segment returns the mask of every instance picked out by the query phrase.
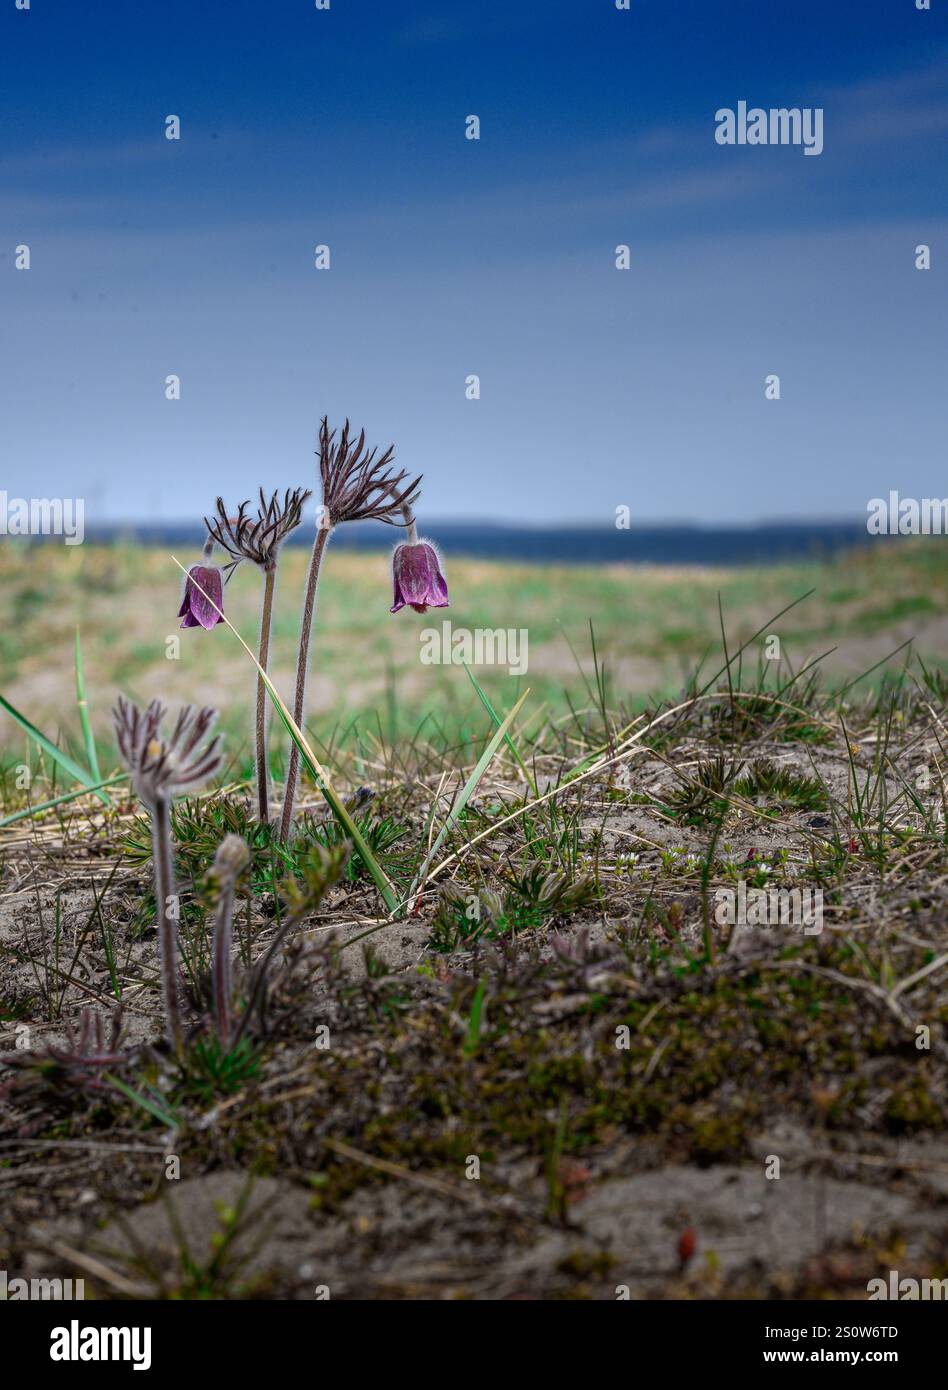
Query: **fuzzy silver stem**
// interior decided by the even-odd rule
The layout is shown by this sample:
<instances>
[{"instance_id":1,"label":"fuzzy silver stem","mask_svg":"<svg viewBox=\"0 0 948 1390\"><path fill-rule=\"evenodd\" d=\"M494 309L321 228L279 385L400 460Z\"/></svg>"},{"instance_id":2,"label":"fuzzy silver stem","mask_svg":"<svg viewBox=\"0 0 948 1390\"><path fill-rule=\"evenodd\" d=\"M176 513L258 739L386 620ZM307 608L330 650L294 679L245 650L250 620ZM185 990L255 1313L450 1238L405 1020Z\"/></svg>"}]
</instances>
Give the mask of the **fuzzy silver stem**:
<instances>
[{"instance_id":1,"label":"fuzzy silver stem","mask_svg":"<svg viewBox=\"0 0 948 1390\"><path fill-rule=\"evenodd\" d=\"M406 538L408 543L413 545L417 543L418 538L416 521L411 508L406 505L402 509L406 524Z\"/></svg>"},{"instance_id":2,"label":"fuzzy silver stem","mask_svg":"<svg viewBox=\"0 0 948 1390\"><path fill-rule=\"evenodd\" d=\"M178 1057L183 1054L183 1037L180 1013L178 982L177 928L176 923L177 903L174 877L170 817L170 800L163 796L157 796L150 806L152 825L159 963L164 1009L169 1039ZM175 917L171 913L169 899L174 905Z\"/></svg>"},{"instance_id":3,"label":"fuzzy silver stem","mask_svg":"<svg viewBox=\"0 0 948 1390\"><path fill-rule=\"evenodd\" d=\"M258 673L255 720L255 755L259 820L265 825L269 819L269 792L270 788L267 743L266 687L262 677ZM264 581L261 614L260 642L258 661L264 672L268 672L268 664L276 570L275 565L264 570Z\"/></svg>"},{"instance_id":4,"label":"fuzzy silver stem","mask_svg":"<svg viewBox=\"0 0 948 1390\"><path fill-rule=\"evenodd\" d=\"M232 925L235 890L235 878L231 873L221 878L220 894L214 932L212 978L213 1007L216 1033L222 1049L227 1050L230 1045L232 1026L231 1015L232 993L232 969L231 965Z\"/></svg>"},{"instance_id":5,"label":"fuzzy silver stem","mask_svg":"<svg viewBox=\"0 0 948 1390\"><path fill-rule=\"evenodd\" d=\"M323 556L333 527L326 517L326 525L320 525L313 548L306 588L297 666L294 711L295 724L302 730L304 716L309 647L315 615L317 592ZM280 828L280 840L284 845L288 843L293 821L294 807L299 769L299 749L294 741L291 751L286 781Z\"/></svg>"}]
</instances>

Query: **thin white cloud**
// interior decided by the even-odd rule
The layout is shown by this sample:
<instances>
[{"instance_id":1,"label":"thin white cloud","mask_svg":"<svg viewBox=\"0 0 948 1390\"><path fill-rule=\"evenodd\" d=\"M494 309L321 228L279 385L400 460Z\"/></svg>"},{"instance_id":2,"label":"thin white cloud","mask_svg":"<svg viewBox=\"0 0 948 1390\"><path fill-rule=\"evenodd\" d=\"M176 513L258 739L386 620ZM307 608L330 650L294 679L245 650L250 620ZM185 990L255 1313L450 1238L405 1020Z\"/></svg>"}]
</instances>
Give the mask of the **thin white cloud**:
<instances>
[{"instance_id":1,"label":"thin white cloud","mask_svg":"<svg viewBox=\"0 0 948 1390\"><path fill-rule=\"evenodd\" d=\"M55 146L47 149L35 149L16 154L0 156L0 177L30 178L55 173L83 173L95 170L145 168L165 159L181 146L165 139L163 122L158 122L152 138L111 144L92 141L84 144ZM212 134L189 132L185 148L189 156L220 151L228 139L238 138L243 149L258 136L229 132L227 136L220 132Z\"/></svg>"}]
</instances>

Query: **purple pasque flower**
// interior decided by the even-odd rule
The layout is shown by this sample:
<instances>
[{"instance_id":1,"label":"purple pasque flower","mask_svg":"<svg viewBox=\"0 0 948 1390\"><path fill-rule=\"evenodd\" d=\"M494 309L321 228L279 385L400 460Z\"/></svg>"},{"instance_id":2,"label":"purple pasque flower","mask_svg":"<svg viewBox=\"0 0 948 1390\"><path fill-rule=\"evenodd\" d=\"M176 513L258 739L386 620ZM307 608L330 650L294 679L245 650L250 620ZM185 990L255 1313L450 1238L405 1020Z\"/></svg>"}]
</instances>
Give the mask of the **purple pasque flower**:
<instances>
[{"instance_id":1,"label":"purple pasque flower","mask_svg":"<svg viewBox=\"0 0 948 1390\"><path fill-rule=\"evenodd\" d=\"M209 630L217 623L223 621L223 581L221 569L215 566L203 565L194 565L188 571L182 603L177 616L182 617L181 628L202 627Z\"/></svg>"},{"instance_id":2,"label":"purple pasque flower","mask_svg":"<svg viewBox=\"0 0 948 1390\"><path fill-rule=\"evenodd\" d=\"M219 737L208 738L218 713L208 706L197 711L191 706L183 707L169 735L161 733L165 710L158 700L151 701L144 711L120 696L113 711L116 739L136 792L149 810L151 820L155 882L155 902L161 987L169 1039L178 1057L182 1057L184 1044L179 996L177 905L171 823L172 797L198 788L214 774L220 765Z\"/></svg>"},{"instance_id":3,"label":"purple pasque flower","mask_svg":"<svg viewBox=\"0 0 948 1390\"><path fill-rule=\"evenodd\" d=\"M213 520L205 519L211 551L215 542L230 555L227 578L242 560L250 561L265 570L272 570L276 566L279 547L289 534L301 524L304 505L311 495L311 491L302 489L286 490L282 503L276 490L267 501L262 488L258 491L260 500L255 519L248 514L249 500L241 502L236 516L229 516L223 498L218 496L216 506L217 514Z\"/></svg>"},{"instance_id":4,"label":"purple pasque flower","mask_svg":"<svg viewBox=\"0 0 948 1390\"><path fill-rule=\"evenodd\" d=\"M219 735L207 741L217 717L217 711L208 706L197 710L189 705L182 708L169 735L164 735L161 728L166 711L159 700L152 700L144 710L119 695L113 714L117 743L138 795L150 808L161 798L166 799L195 789L208 780L220 765Z\"/></svg>"},{"instance_id":5,"label":"purple pasque flower","mask_svg":"<svg viewBox=\"0 0 948 1390\"><path fill-rule=\"evenodd\" d=\"M394 602L390 612L395 613L407 604L422 614L429 607L448 607L448 593L446 581L441 569L439 557L433 545L426 541L415 540L399 544L394 551L392 563L394 588Z\"/></svg>"},{"instance_id":6,"label":"purple pasque flower","mask_svg":"<svg viewBox=\"0 0 948 1390\"><path fill-rule=\"evenodd\" d=\"M393 470L394 445L377 458L377 449L366 450L364 429L354 443L350 436L350 425L347 419L338 438L328 427L328 416L321 421L319 441L319 461L322 489L322 501L328 525L335 526L344 522L374 519L390 524L399 524L393 519L397 513L411 507L417 498L421 477L410 479L406 470Z\"/></svg>"}]
</instances>

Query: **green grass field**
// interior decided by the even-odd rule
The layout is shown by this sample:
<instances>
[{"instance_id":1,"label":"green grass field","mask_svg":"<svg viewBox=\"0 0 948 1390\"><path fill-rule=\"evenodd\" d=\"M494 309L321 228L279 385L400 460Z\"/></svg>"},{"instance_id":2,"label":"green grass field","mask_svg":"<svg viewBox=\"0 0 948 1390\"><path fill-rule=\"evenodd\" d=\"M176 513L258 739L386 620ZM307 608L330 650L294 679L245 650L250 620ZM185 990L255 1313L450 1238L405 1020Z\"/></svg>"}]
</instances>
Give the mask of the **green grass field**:
<instances>
[{"instance_id":1,"label":"green grass field","mask_svg":"<svg viewBox=\"0 0 948 1390\"><path fill-rule=\"evenodd\" d=\"M463 747L485 735L484 713L461 666L421 664L422 632L449 620L454 628L527 630L529 669L522 678L492 666L474 668L479 681L499 711L508 710L528 685L531 693L519 724L526 735L599 699L591 631L609 705L630 710L677 694L703 660L709 673L723 653L718 602L719 594L730 651L764 629L743 655L743 671L755 672L771 634L780 637L782 663L772 669L777 683L816 658L828 683L845 684L872 668L865 689L906 656L887 657L909 640L928 665L939 666L948 651L948 556L939 544L909 542L813 563L758 569L575 568L447 559L452 607L420 616L407 609L392 616L387 556L330 551L320 595L307 700L307 724L319 747L366 753L418 736L442 748ZM81 631L92 726L110 765L112 744L110 709L118 693L220 707L235 777L246 776L251 763L250 726L254 676L250 661L228 629L178 631L181 574L168 551L127 546L21 547L8 542L0 551L0 577L7 616L0 635L0 693L52 738L77 751L81 748L75 704L74 629ZM286 699L291 693L307 552L285 551L277 594L271 674ZM251 648L256 646L260 576L245 565L226 588L225 610ZM36 758L10 719L0 719L0 751L8 765ZM274 767L280 768L285 739L279 730L274 739ZM812 589L810 595L775 622L774 616ZM183 552L177 559L188 566L196 557Z\"/></svg>"}]
</instances>

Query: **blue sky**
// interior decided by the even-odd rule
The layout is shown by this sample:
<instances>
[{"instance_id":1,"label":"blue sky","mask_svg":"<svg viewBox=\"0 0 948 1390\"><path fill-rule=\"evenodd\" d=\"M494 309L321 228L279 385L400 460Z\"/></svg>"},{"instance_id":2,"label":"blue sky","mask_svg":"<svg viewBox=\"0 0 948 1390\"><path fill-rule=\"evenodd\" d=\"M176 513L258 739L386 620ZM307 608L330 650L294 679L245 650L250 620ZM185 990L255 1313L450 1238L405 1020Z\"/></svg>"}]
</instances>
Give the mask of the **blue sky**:
<instances>
[{"instance_id":1,"label":"blue sky","mask_svg":"<svg viewBox=\"0 0 948 1390\"><path fill-rule=\"evenodd\" d=\"M877 494L944 495L948 342L948 3L920 13L912 0L728 0L634 0L628 13L609 0L336 0L325 13L307 1L33 0L27 13L5 0L0 20L0 487L11 496L84 496L87 521L200 516L219 492L236 501L257 488L312 483L317 419L349 416L426 478L421 516L610 523L623 503L635 520L748 521L763 517L859 517ZM824 108L824 152L816 158L792 147L723 148L714 142L715 110L738 104ZM330 244L332 270L313 269L315 244ZM932 245L932 270L914 269L914 247ZM764 377L780 374L781 400L764 400ZM164 139L166 115L181 116L182 140ZM14 270L14 247L30 245L31 270ZM614 269L617 244L631 246L631 270ZM168 374L181 376L181 401L164 399ZM481 140L464 139L465 117L480 116ZM465 399L467 375L481 377L481 399Z\"/></svg>"}]
</instances>

